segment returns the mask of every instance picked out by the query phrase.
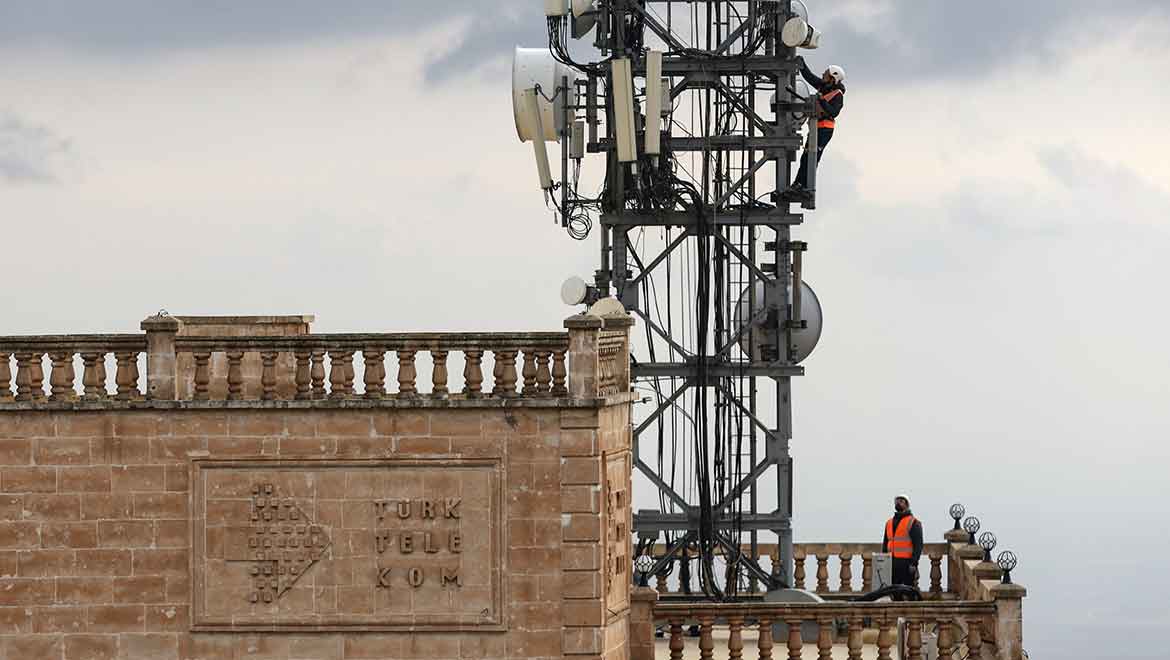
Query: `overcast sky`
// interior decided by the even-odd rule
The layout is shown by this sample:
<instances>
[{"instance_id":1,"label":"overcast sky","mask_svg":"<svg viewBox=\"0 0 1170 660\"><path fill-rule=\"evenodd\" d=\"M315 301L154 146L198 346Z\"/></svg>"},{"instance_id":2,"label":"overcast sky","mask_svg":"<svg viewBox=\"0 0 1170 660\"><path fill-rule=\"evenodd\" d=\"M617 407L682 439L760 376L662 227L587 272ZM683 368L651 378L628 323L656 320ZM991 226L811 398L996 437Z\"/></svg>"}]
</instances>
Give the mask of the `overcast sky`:
<instances>
[{"instance_id":1,"label":"overcast sky","mask_svg":"<svg viewBox=\"0 0 1170 660\"><path fill-rule=\"evenodd\" d=\"M1159 658L1170 619L1166 510L1170 387L1166 300L1170 247L1170 127L1170 4L1160 0L929 1L809 1L824 46L806 56L814 66L842 63L851 73L846 109L821 175L821 203L798 234L812 244L805 269L825 308L826 334L796 387L797 541L876 540L894 492L908 491L931 539L941 538L947 505L959 499L1022 558L1016 577L1031 590L1025 605L1026 645L1037 658ZM313 313L320 331L556 329L570 310L557 301L560 281L595 269L596 244L571 242L554 225L534 187L530 148L516 141L510 109L508 60L514 44L539 46L545 37L538 2L343 0L24 2L0 0L0 203L6 282L0 289L0 334L129 331L160 307L176 314Z\"/></svg>"}]
</instances>

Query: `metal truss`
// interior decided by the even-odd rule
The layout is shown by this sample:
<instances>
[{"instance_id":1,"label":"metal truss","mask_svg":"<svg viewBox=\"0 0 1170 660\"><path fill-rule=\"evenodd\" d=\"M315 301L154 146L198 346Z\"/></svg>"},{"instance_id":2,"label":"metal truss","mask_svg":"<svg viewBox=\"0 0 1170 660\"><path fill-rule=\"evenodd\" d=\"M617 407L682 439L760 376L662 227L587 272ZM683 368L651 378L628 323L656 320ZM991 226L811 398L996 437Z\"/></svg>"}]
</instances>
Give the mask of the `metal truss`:
<instances>
[{"instance_id":1,"label":"metal truss","mask_svg":"<svg viewBox=\"0 0 1170 660\"><path fill-rule=\"evenodd\" d=\"M678 558L697 537L702 512L698 504L673 487L662 470L645 462L641 450L655 431L669 436L680 431L672 417L695 390L705 389L746 448L745 465L720 483L720 497L710 505L715 540L737 575L774 589L792 584L791 379L805 373L795 362L791 332L801 324L799 305L790 292L799 289L799 271L794 276L792 230L804 220L784 202L759 202L758 183L769 165L775 176L762 190L785 192L802 138L789 113L810 109L803 103L778 102L775 113L762 111L757 101L761 88L791 88L796 73L795 52L778 41L779 30L791 12L789 1L667 0L612 0L600 3L602 27L596 45L613 57L629 57L636 76L646 74L645 46L665 51L661 71L669 79L672 104L686 103L708 126L672 124L662 135L662 157L681 167L687 158L695 165L692 179L701 196L701 208L668 205L645 210L630 202L639 194L627 168L617 161L611 102L603 94L612 82L608 59L588 77L584 107L589 118L588 152L607 154L609 164L601 217L602 263L596 278L600 290L613 291L646 328L648 344L657 344L669 358L636 360L631 373L656 393L654 409L636 422L634 431L635 467L658 491L666 510L634 513L634 529L642 536L668 534L668 548L655 570ZM662 320L663 298L647 285L684 254L694 255L700 244L720 275L716 316L722 319L709 337L684 337ZM779 538L780 562L766 569L759 561L757 534L769 530ZM674 230L660 250L648 254L636 248L633 232ZM777 341L762 355L747 355L742 342L752 346L760 327L772 328ZM775 401L761 406L756 379L775 382ZM763 503L761 478L774 471L776 500ZM751 317L735 328L733 308L744 294ZM681 35L672 16L689 15L691 40ZM599 110L606 111L606 133L598 136ZM742 554L740 534L750 535L750 551ZM728 437L712 437L709 442L733 444ZM733 596L736 588L729 577L726 591ZM765 305L758 305L757 289L763 290ZM714 117L724 126L710 129Z\"/></svg>"}]
</instances>

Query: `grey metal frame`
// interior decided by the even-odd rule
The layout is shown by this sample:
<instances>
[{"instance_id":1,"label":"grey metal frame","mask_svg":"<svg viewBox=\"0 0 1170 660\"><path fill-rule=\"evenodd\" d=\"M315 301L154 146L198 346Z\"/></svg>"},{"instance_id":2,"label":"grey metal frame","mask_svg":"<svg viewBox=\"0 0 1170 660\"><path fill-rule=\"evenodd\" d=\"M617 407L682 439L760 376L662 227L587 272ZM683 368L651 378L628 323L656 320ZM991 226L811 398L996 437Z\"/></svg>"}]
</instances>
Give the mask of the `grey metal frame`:
<instances>
[{"instance_id":1,"label":"grey metal frame","mask_svg":"<svg viewBox=\"0 0 1170 660\"><path fill-rule=\"evenodd\" d=\"M756 200L756 175L765 164L776 163L775 191L786 192L802 140L786 113L795 110L809 112L811 137L805 146L815 157L817 137L812 103L782 104L774 119L765 119L755 110L755 79L774 79L779 87L793 85L797 70L794 51L778 41L779 29L790 12L790 0L610 0L601 4L602 27L609 16L639 14L647 30L670 46L663 63L663 75L670 78L672 100L692 90L701 90L708 117L718 103L737 116L737 125L748 127L745 134L698 137L665 134L662 141L663 156L675 153L701 154L705 171L717 173L710 186L704 185L703 213L707 220L701 229L695 215L675 210L639 212L624 208L624 167L618 166L611 120L605 122L606 135L599 135L597 110L612 118L612 107L603 92L610 69L608 61L588 77L583 97L588 125L587 151L608 155L609 192L617 202L600 217L601 264L595 278L603 296L614 290L625 306L647 324L652 334L679 353L683 361L633 364L633 378L656 382L663 400L650 415L637 422L634 431L634 465L680 512L634 513L635 533L679 532L673 550L658 560L660 566L668 562L698 529L698 507L668 485L665 477L641 459L641 437L655 424L666 424L666 414L687 390L700 387L714 388L747 423L750 448L749 468L715 507L715 527L719 543L727 553L739 554L740 544L724 533L733 528L751 534L751 552L739 562L751 580L775 588L792 586L792 465L789 450L792 433L791 379L805 371L794 363L791 331L801 323L799 301L790 297L787 281L793 270L793 253L804 245L792 242L792 229L804 220L780 200L774 208L730 208L729 203L740 194ZM748 273L748 291L754 303L756 282L763 282L777 333L786 344L767 360L756 360L737 349L745 329L714 340L715 351L702 366L696 362L697 347L685 346L652 319L652 301L640 299L639 286L677 250L701 240L708 241L728 269L735 265ZM681 43L652 7L665 4L668 17L671 4L692 7L710 19L705 46ZM678 227L684 230L644 264L629 242L631 229ZM778 7L775 27L758 55L738 56L734 50L766 7ZM645 75L644 54L628 47L622 36L599 27L596 44L606 54L631 58L635 75ZM778 536L780 561L768 572L759 564L758 534L763 529ZM757 378L771 378L776 384L775 419L761 420L756 382ZM757 485L772 466L776 473L777 500L762 508ZM762 232L769 232L775 251L774 263L763 264L756 248ZM742 378L749 382L746 392L727 390L722 378ZM729 176L733 154L748 164L737 178ZM731 509L745 496L751 501L737 513ZM738 92L732 79L753 81ZM815 192L815 161L808 186ZM663 384L678 383L673 391L661 389ZM744 243L728 240L733 230Z\"/></svg>"}]
</instances>

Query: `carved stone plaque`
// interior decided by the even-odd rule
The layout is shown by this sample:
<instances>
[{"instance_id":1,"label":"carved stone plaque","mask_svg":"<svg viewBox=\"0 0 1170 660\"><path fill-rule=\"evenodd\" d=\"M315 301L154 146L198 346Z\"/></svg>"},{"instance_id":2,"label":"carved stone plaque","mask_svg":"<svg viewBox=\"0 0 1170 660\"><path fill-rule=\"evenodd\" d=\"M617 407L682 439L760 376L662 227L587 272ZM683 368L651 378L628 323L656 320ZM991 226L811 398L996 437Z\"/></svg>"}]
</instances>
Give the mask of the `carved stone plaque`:
<instances>
[{"instance_id":1,"label":"carved stone plaque","mask_svg":"<svg viewBox=\"0 0 1170 660\"><path fill-rule=\"evenodd\" d=\"M606 607L611 612L621 612L629 607L632 564L631 551L630 456L627 451L606 456L605 520L606 558L605 574L606 580Z\"/></svg>"},{"instance_id":2,"label":"carved stone plaque","mask_svg":"<svg viewBox=\"0 0 1170 660\"><path fill-rule=\"evenodd\" d=\"M200 460L192 461L192 629L204 631L283 631L503 630L501 467L497 461L413 460L354 461Z\"/></svg>"}]
</instances>

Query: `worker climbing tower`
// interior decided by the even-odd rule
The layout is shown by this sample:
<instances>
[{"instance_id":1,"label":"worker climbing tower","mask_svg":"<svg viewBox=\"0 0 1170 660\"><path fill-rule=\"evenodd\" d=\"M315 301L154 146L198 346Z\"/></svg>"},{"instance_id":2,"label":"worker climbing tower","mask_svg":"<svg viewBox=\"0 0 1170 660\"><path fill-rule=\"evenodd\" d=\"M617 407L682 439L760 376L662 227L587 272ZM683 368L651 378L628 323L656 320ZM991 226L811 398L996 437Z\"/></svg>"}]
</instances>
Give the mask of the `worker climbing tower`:
<instances>
[{"instance_id":1,"label":"worker climbing tower","mask_svg":"<svg viewBox=\"0 0 1170 660\"><path fill-rule=\"evenodd\" d=\"M572 277L561 292L569 304L588 303L613 294L639 319L642 331L631 368L636 388L646 396L633 421L637 481L653 486L658 506L635 511L634 526L642 552L655 544L656 574L677 570L686 590L694 575L703 594L721 600L760 586L770 591L792 586L792 381L819 340L822 308L801 272L807 245L795 237L805 211L816 208L816 168L812 166L802 209L787 201L794 165L802 145L816 153L815 95L798 76L797 50L817 47L821 38L801 0L546 0L548 44L536 49L517 49L513 69L513 97L518 137L533 144L541 188L561 227L579 241L597 231L601 261L591 283ZM779 561L760 556L761 537L779 544ZM605 163L600 173L582 166L588 154ZM560 144L556 177L549 144ZM585 192L592 176L596 192Z\"/></svg>"}]
</instances>

